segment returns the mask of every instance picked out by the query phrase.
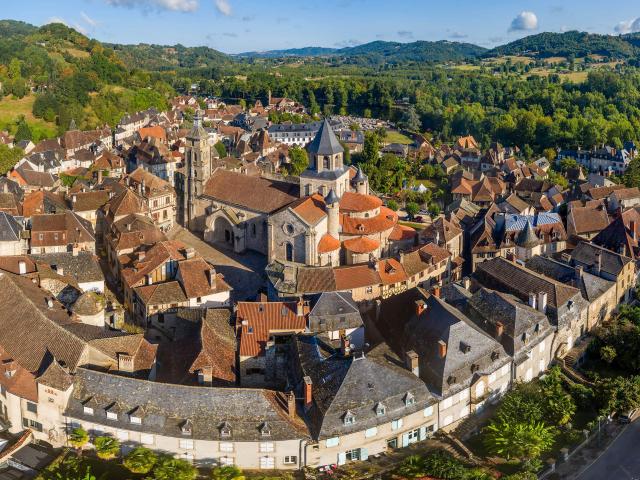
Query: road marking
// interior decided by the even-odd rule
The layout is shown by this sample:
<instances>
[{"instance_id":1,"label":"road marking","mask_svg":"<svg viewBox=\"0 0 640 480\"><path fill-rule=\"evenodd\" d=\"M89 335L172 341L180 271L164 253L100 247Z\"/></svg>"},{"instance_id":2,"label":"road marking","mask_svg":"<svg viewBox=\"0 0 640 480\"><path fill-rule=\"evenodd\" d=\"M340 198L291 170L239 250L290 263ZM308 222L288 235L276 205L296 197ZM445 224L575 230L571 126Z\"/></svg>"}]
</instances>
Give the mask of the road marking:
<instances>
[{"instance_id":1,"label":"road marking","mask_svg":"<svg viewBox=\"0 0 640 480\"><path fill-rule=\"evenodd\" d=\"M618 434L602 452L589 464L580 472L574 478L578 479L595 463L613 446L618 439L626 430L631 424L626 424L623 428Z\"/></svg>"}]
</instances>

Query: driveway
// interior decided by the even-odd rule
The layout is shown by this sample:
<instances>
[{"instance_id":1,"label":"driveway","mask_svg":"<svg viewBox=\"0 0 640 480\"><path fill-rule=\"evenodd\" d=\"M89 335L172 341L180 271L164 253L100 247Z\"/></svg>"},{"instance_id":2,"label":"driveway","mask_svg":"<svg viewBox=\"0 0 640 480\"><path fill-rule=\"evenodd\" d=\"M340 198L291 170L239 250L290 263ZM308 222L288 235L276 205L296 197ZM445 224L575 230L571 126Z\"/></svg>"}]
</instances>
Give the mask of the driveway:
<instances>
[{"instance_id":1,"label":"driveway","mask_svg":"<svg viewBox=\"0 0 640 480\"><path fill-rule=\"evenodd\" d=\"M636 421L628 426L594 463L586 468L581 474L576 477L577 480L601 480L605 479L626 480L640 480L640 457L638 450L640 443L640 422Z\"/></svg>"},{"instance_id":2,"label":"driveway","mask_svg":"<svg viewBox=\"0 0 640 480\"><path fill-rule=\"evenodd\" d=\"M169 232L168 237L180 241L193 248L208 261L215 266L217 272L224 275L225 281L233 288L232 301L238 301L252 299L257 295L261 288L266 287L266 277L265 273L266 259L263 255L250 251L242 255L210 245L184 228L177 226Z\"/></svg>"}]
</instances>

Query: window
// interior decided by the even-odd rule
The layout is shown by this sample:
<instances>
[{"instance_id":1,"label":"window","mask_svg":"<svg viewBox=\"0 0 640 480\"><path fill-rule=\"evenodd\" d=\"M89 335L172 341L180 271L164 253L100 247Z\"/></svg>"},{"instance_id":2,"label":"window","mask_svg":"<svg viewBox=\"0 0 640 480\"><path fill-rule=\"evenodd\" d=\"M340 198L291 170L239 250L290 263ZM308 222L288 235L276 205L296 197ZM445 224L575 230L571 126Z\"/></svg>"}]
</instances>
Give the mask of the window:
<instances>
[{"instance_id":1,"label":"window","mask_svg":"<svg viewBox=\"0 0 640 480\"><path fill-rule=\"evenodd\" d=\"M223 456L224 457L220 457L219 462L222 466L230 466L235 464L234 458L233 457L229 457Z\"/></svg>"},{"instance_id":2,"label":"window","mask_svg":"<svg viewBox=\"0 0 640 480\"><path fill-rule=\"evenodd\" d=\"M373 437L377 435L377 427L373 427L366 430L365 431L365 438L368 438Z\"/></svg>"},{"instance_id":3,"label":"window","mask_svg":"<svg viewBox=\"0 0 640 480\"><path fill-rule=\"evenodd\" d=\"M117 420L118 418L118 414L114 412L107 412L107 419L113 420Z\"/></svg>"},{"instance_id":4,"label":"window","mask_svg":"<svg viewBox=\"0 0 640 480\"><path fill-rule=\"evenodd\" d=\"M339 437L334 437L326 440L326 447L329 448L336 446L338 446L340 442L339 441Z\"/></svg>"},{"instance_id":5,"label":"window","mask_svg":"<svg viewBox=\"0 0 640 480\"><path fill-rule=\"evenodd\" d=\"M286 465L292 465L297 464L297 456L285 456L283 462Z\"/></svg>"},{"instance_id":6,"label":"window","mask_svg":"<svg viewBox=\"0 0 640 480\"><path fill-rule=\"evenodd\" d=\"M84 413L88 415L93 415L94 413L94 409L90 407L85 406L83 409Z\"/></svg>"},{"instance_id":7,"label":"window","mask_svg":"<svg viewBox=\"0 0 640 480\"><path fill-rule=\"evenodd\" d=\"M419 441L420 439L420 429L416 429L409 431L407 434L407 440L409 444L415 443Z\"/></svg>"},{"instance_id":8,"label":"window","mask_svg":"<svg viewBox=\"0 0 640 480\"><path fill-rule=\"evenodd\" d=\"M37 409L37 404L31 402L27 402L27 411L32 413L37 414L38 410Z\"/></svg>"},{"instance_id":9,"label":"window","mask_svg":"<svg viewBox=\"0 0 640 480\"><path fill-rule=\"evenodd\" d=\"M290 262L292 262L294 257L293 246L291 243L287 242L286 245L286 260Z\"/></svg>"},{"instance_id":10,"label":"window","mask_svg":"<svg viewBox=\"0 0 640 480\"><path fill-rule=\"evenodd\" d=\"M405 406L410 406L414 404L415 404L415 398L411 393L407 393L405 397Z\"/></svg>"},{"instance_id":11,"label":"window","mask_svg":"<svg viewBox=\"0 0 640 480\"><path fill-rule=\"evenodd\" d=\"M153 445L155 440L154 435L150 434L142 433L140 439L141 443L144 445Z\"/></svg>"},{"instance_id":12,"label":"window","mask_svg":"<svg viewBox=\"0 0 640 480\"><path fill-rule=\"evenodd\" d=\"M345 452L345 456L347 461L356 461L360 460L360 449L352 449L354 450L349 450Z\"/></svg>"},{"instance_id":13,"label":"window","mask_svg":"<svg viewBox=\"0 0 640 480\"><path fill-rule=\"evenodd\" d=\"M369 286L367 287L366 288L366 292L367 294L371 294L373 291L373 287Z\"/></svg>"},{"instance_id":14,"label":"window","mask_svg":"<svg viewBox=\"0 0 640 480\"><path fill-rule=\"evenodd\" d=\"M385 415L386 411L386 410L385 406L381 403L378 403L376 407L376 415L380 416Z\"/></svg>"},{"instance_id":15,"label":"window","mask_svg":"<svg viewBox=\"0 0 640 480\"><path fill-rule=\"evenodd\" d=\"M39 432L43 432L43 428L42 424L34 420L30 420L25 418L23 420L23 426L26 428L30 428Z\"/></svg>"},{"instance_id":16,"label":"window","mask_svg":"<svg viewBox=\"0 0 640 480\"><path fill-rule=\"evenodd\" d=\"M142 419L139 417L134 416L130 416L130 423L139 425L142 423Z\"/></svg>"},{"instance_id":17,"label":"window","mask_svg":"<svg viewBox=\"0 0 640 480\"><path fill-rule=\"evenodd\" d=\"M344 425L353 425L355 422L355 417L351 412L347 412L344 417Z\"/></svg>"},{"instance_id":18,"label":"window","mask_svg":"<svg viewBox=\"0 0 640 480\"><path fill-rule=\"evenodd\" d=\"M392 421L392 425L391 426L392 430L397 430L403 427L403 419L399 419L397 420Z\"/></svg>"},{"instance_id":19,"label":"window","mask_svg":"<svg viewBox=\"0 0 640 480\"><path fill-rule=\"evenodd\" d=\"M267 453L275 451L274 450L274 443L270 442L261 442L259 447L259 451L263 453Z\"/></svg>"},{"instance_id":20,"label":"window","mask_svg":"<svg viewBox=\"0 0 640 480\"><path fill-rule=\"evenodd\" d=\"M496 377L496 373L494 372L489 375L489 383L493 383L495 381Z\"/></svg>"},{"instance_id":21,"label":"window","mask_svg":"<svg viewBox=\"0 0 640 480\"><path fill-rule=\"evenodd\" d=\"M275 460L273 457L269 457L265 456L260 458L260 468L263 469L271 469L275 468Z\"/></svg>"},{"instance_id":22,"label":"window","mask_svg":"<svg viewBox=\"0 0 640 480\"><path fill-rule=\"evenodd\" d=\"M427 417L432 416L433 414L433 406L429 406L424 409L424 416Z\"/></svg>"},{"instance_id":23,"label":"window","mask_svg":"<svg viewBox=\"0 0 640 480\"><path fill-rule=\"evenodd\" d=\"M221 428L221 436L224 437L230 437L231 435L231 428L226 422Z\"/></svg>"},{"instance_id":24,"label":"window","mask_svg":"<svg viewBox=\"0 0 640 480\"><path fill-rule=\"evenodd\" d=\"M117 430L116 432L116 436L118 440L123 441L128 441L129 439L129 435L127 431L121 430Z\"/></svg>"},{"instance_id":25,"label":"window","mask_svg":"<svg viewBox=\"0 0 640 480\"><path fill-rule=\"evenodd\" d=\"M221 442L219 446L220 451L225 452L232 452L234 451L233 444L234 443L228 442Z\"/></svg>"},{"instance_id":26,"label":"window","mask_svg":"<svg viewBox=\"0 0 640 480\"><path fill-rule=\"evenodd\" d=\"M180 439L179 444L179 448L182 449L191 450L194 448L194 444L193 440L189 439Z\"/></svg>"}]
</instances>

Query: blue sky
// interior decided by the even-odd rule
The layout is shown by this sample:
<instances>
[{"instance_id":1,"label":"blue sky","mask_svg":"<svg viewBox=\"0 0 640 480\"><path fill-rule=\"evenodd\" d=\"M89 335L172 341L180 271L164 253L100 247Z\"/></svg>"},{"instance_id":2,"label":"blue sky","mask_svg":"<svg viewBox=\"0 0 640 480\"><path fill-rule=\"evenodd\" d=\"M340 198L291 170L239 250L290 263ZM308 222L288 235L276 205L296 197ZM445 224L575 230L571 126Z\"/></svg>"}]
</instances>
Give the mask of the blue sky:
<instances>
[{"instance_id":1,"label":"blue sky","mask_svg":"<svg viewBox=\"0 0 640 480\"><path fill-rule=\"evenodd\" d=\"M38 25L60 20L90 36L106 42L206 45L228 53L309 46L342 47L377 40L411 41L444 39L470 42L489 47L542 31L563 31L573 29L610 34L640 30L640 2L636 0L407 0L93 0L11 0L11 8L5 10L10 17Z\"/></svg>"}]
</instances>

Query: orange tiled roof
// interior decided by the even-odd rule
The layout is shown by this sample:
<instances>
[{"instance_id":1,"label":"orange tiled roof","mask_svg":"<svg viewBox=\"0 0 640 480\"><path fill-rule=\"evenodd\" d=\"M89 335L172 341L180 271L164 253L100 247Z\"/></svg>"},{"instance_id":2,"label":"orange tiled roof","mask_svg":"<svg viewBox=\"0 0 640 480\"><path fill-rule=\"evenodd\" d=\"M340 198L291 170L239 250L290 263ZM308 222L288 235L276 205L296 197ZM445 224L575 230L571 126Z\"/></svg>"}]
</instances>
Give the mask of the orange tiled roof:
<instances>
[{"instance_id":1,"label":"orange tiled roof","mask_svg":"<svg viewBox=\"0 0 640 480\"><path fill-rule=\"evenodd\" d=\"M329 234L325 234L321 239L318 244L318 252L321 254L331 252L340 249L340 241L336 239Z\"/></svg>"},{"instance_id":2,"label":"orange tiled roof","mask_svg":"<svg viewBox=\"0 0 640 480\"><path fill-rule=\"evenodd\" d=\"M380 260L378 263L380 278L383 284L387 285L396 283L407 280L407 275L402 265L397 260L390 258L391 259Z\"/></svg>"},{"instance_id":3,"label":"orange tiled roof","mask_svg":"<svg viewBox=\"0 0 640 480\"><path fill-rule=\"evenodd\" d=\"M350 192L345 192L340 200L340 212L364 212L376 209L382 206L382 202L378 197L371 195L366 195Z\"/></svg>"},{"instance_id":4,"label":"orange tiled roof","mask_svg":"<svg viewBox=\"0 0 640 480\"><path fill-rule=\"evenodd\" d=\"M372 252L376 250L380 246L379 241L365 237L358 237L343 241L343 244L346 249L354 253L360 254Z\"/></svg>"},{"instance_id":5,"label":"orange tiled roof","mask_svg":"<svg viewBox=\"0 0 640 480\"><path fill-rule=\"evenodd\" d=\"M347 235L367 235L375 233L379 233L394 228L398 221L398 217L396 213L384 206L380 208L380 214L374 217L366 218L353 218L345 214L341 215L342 232Z\"/></svg>"},{"instance_id":6,"label":"orange tiled roof","mask_svg":"<svg viewBox=\"0 0 640 480\"><path fill-rule=\"evenodd\" d=\"M406 226L397 224L394 228L389 237L389 240L396 241L408 240L415 237L417 233L413 228Z\"/></svg>"},{"instance_id":7,"label":"orange tiled roof","mask_svg":"<svg viewBox=\"0 0 640 480\"><path fill-rule=\"evenodd\" d=\"M321 195L316 194L305 198L292 207L292 210L301 217L308 223L311 225L317 224L320 220L326 216L325 207L325 203Z\"/></svg>"},{"instance_id":8,"label":"orange tiled roof","mask_svg":"<svg viewBox=\"0 0 640 480\"><path fill-rule=\"evenodd\" d=\"M151 127L144 127L139 129L138 131L140 138L144 140L145 138L150 137L157 138L163 141L166 141L166 133L165 129L160 126L155 126Z\"/></svg>"}]
</instances>

